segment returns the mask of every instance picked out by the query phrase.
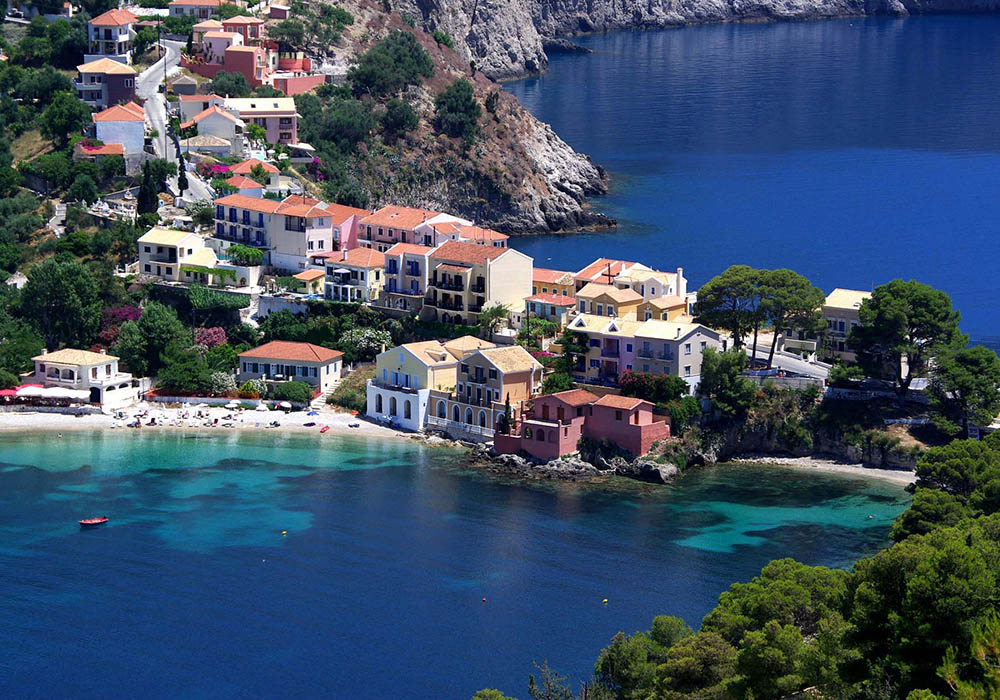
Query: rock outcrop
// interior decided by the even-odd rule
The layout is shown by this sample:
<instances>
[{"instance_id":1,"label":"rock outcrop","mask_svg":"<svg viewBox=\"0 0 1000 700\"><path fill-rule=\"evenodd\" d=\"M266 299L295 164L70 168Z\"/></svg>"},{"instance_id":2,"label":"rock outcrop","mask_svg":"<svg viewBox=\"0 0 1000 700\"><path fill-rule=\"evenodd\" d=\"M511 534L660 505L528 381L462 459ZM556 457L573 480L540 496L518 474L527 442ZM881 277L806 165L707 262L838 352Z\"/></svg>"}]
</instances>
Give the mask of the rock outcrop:
<instances>
[{"instance_id":1,"label":"rock outcrop","mask_svg":"<svg viewBox=\"0 0 1000 700\"><path fill-rule=\"evenodd\" d=\"M590 0L583 2L575 0L404 0L399 9L449 33L458 42L457 48L482 71L496 79L508 79L539 72L547 66L544 49L548 40L577 34L627 28L671 27L689 24L768 20L801 20L853 16L902 16L922 14L1000 11L1000 0L755 0L751 2L736 0Z\"/></svg>"}]
</instances>

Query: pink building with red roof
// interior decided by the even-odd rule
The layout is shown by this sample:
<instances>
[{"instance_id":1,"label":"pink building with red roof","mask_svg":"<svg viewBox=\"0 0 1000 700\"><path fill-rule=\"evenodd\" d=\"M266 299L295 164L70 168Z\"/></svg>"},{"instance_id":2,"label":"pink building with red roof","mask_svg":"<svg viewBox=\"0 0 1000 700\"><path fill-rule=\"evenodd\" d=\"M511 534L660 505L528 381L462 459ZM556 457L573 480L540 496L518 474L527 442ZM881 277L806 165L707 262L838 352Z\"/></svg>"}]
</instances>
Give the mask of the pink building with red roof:
<instances>
[{"instance_id":1,"label":"pink building with red roof","mask_svg":"<svg viewBox=\"0 0 1000 700\"><path fill-rule=\"evenodd\" d=\"M654 443L671 437L669 427L664 420L654 420L652 403L641 399L608 394L600 398L582 388L568 391L535 397L530 408L522 411L520 420L515 420L508 434L494 433L494 448L501 454L524 452L539 459L550 460L576 452L581 437L596 441L607 440L634 456L646 455Z\"/></svg>"},{"instance_id":2,"label":"pink building with red roof","mask_svg":"<svg viewBox=\"0 0 1000 700\"><path fill-rule=\"evenodd\" d=\"M550 293L536 293L525 298L526 312L528 323L533 317L557 323L562 328L568 323L570 313L576 304L573 297Z\"/></svg>"},{"instance_id":3,"label":"pink building with red roof","mask_svg":"<svg viewBox=\"0 0 1000 700\"><path fill-rule=\"evenodd\" d=\"M118 144L122 147L124 156L137 156L142 153L145 140L145 113L143 107L133 102L129 102L121 105L116 105L92 115L93 129L93 136L107 144Z\"/></svg>"}]
</instances>

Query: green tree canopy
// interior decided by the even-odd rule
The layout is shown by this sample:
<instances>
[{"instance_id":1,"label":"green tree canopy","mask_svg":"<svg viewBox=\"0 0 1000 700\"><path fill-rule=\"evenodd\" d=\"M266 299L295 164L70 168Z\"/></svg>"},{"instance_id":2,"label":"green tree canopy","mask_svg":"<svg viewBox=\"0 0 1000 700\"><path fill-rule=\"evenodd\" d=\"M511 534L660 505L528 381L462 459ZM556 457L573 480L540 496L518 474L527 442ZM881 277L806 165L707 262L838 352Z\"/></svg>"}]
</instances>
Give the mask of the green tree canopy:
<instances>
[{"instance_id":1,"label":"green tree canopy","mask_svg":"<svg viewBox=\"0 0 1000 700\"><path fill-rule=\"evenodd\" d=\"M721 352L709 347L702 354L702 367L698 389L699 395L711 399L718 410L729 418L744 415L750 407L757 392L757 386L753 381L740 375L747 367L747 359L745 351L734 349Z\"/></svg>"},{"instance_id":2,"label":"green tree canopy","mask_svg":"<svg viewBox=\"0 0 1000 700\"><path fill-rule=\"evenodd\" d=\"M54 97L48 107L43 111L41 125L42 134L59 144L65 145L71 136L81 133L84 126L90 123L91 110L87 105L68 92L59 92Z\"/></svg>"},{"instance_id":3,"label":"green tree canopy","mask_svg":"<svg viewBox=\"0 0 1000 700\"><path fill-rule=\"evenodd\" d=\"M734 265L710 280L699 288L697 301L694 307L695 320L708 326L728 330L733 337L734 347L742 347L744 339L753 328L759 294L758 287L761 271L745 265Z\"/></svg>"},{"instance_id":4,"label":"green tree canopy","mask_svg":"<svg viewBox=\"0 0 1000 700\"><path fill-rule=\"evenodd\" d=\"M440 132L449 136L462 138L467 142L471 142L479 131L479 121L481 114L481 108L475 96L471 82L460 77L435 97L435 125Z\"/></svg>"},{"instance_id":5,"label":"green tree canopy","mask_svg":"<svg viewBox=\"0 0 1000 700\"><path fill-rule=\"evenodd\" d=\"M937 356L931 372L930 394L933 408L937 414L936 425L952 435L961 433L963 437L969 437L970 421L979 425L989 425L1000 410L1000 359L994 351L981 345L962 349L944 348Z\"/></svg>"},{"instance_id":6,"label":"green tree canopy","mask_svg":"<svg viewBox=\"0 0 1000 700\"><path fill-rule=\"evenodd\" d=\"M410 104L398 98L391 98L386 104L386 110L381 116L380 121L384 134L389 140L393 140L417 127L419 120L417 114Z\"/></svg>"},{"instance_id":7,"label":"green tree canopy","mask_svg":"<svg viewBox=\"0 0 1000 700\"><path fill-rule=\"evenodd\" d=\"M210 92L218 95L239 98L249 97L251 93L251 89L244 75L237 72L230 72L223 70L217 73L211 82Z\"/></svg>"},{"instance_id":8,"label":"green tree canopy","mask_svg":"<svg viewBox=\"0 0 1000 700\"><path fill-rule=\"evenodd\" d=\"M367 94L376 97L386 96L397 93L406 85L419 83L423 77L430 78L433 74L433 64L429 56L414 36L410 32L394 31L362 54L357 65L348 70L348 78L356 95Z\"/></svg>"},{"instance_id":9,"label":"green tree canopy","mask_svg":"<svg viewBox=\"0 0 1000 700\"><path fill-rule=\"evenodd\" d=\"M821 308L825 300L825 294L800 274L788 269L762 271L760 276L759 303L772 327L773 333L767 366L771 368L777 343L778 334L787 330L802 330L811 332L817 330L822 320Z\"/></svg>"},{"instance_id":10,"label":"green tree canopy","mask_svg":"<svg viewBox=\"0 0 1000 700\"><path fill-rule=\"evenodd\" d=\"M948 295L923 283L896 279L875 289L871 297L863 302L859 311L860 324L854 328L848 339L849 346L857 352L858 362L870 376L893 381L901 395L905 395L914 377L921 376L926 372L929 361L944 348L965 345L965 340L958 330L959 313L953 309Z\"/></svg>"},{"instance_id":11,"label":"green tree canopy","mask_svg":"<svg viewBox=\"0 0 1000 700\"><path fill-rule=\"evenodd\" d=\"M43 337L48 349L55 349L63 345L80 348L89 348L99 331L102 306L94 279L89 270L82 264L75 262L62 263L49 259L33 268L28 274L28 280L21 294L21 310L24 317L32 322Z\"/></svg>"}]
</instances>

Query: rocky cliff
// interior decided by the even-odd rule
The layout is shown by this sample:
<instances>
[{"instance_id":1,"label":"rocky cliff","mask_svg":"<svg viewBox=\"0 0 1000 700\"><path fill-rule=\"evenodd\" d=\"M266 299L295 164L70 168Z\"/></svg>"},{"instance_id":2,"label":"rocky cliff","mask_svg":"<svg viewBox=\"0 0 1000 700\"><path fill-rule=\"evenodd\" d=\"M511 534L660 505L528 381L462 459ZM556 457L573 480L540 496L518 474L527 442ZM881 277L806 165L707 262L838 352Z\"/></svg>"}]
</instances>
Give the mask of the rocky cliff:
<instances>
[{"instance_id":1,"label":"rocky cliff","mask_svg":"<svg viewBox=\"0 0 1000 700\"><path fill-rule=\"evenodd\" d=\"M899 16L959 12L1000 12L1000 0L398 0L393 6L431 26L446 31L458 41L457 48L482 71L496 79L506 79L542 71L548 63L543 49L552 39L576 34L626 28L670 27L688 24L764 20L801 20L851 16Z\"/></svg>"}]
</instances>

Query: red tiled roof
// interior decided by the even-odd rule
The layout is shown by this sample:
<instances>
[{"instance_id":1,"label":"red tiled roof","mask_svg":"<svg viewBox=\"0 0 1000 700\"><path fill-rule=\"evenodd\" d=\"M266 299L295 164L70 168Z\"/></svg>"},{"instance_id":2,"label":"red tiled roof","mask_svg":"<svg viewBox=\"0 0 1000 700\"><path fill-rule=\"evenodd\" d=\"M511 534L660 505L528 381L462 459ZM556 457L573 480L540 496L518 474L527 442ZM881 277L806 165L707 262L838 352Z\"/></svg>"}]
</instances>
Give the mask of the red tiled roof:
<instances>
[{"instance_id":1,"label":"red tiled roof","mask_svg":"<svg viewBox=\"0 0 1000 700\"><path fill-rule=\"evenodd\" d=\"M468 271L471 269L469 267L455 264L441 263L435 267L435 269L444 270L454 272L463 273Z\"/></svg>"},{"instance_id":2,"label":"red tiled roof","mask_svg":"<svg viewBox=\"0 0 1000 700\"><path fill-rule=\"evenodd\" d=\"M199 101L207 103L213 98L222 99L220 96L213 94L207 95L180 95L179 97L180 101Z\"/></svg>"},{"instance_id":3,"label":"red tiled roof","mask_svg":"<svg viewBox=\"0 0 1000 700\"><path fill-rule=\"evenodd\" d=\"M216 205L220 205L234 207L271 214L276 212L281 203L275 201L238 194L231 194L213 201Z\"/></svg>"},{"instance_id":4,"label":"red tiled roof","mask_svg":"<svg viewBox=\"0 0 1000 700\"><path fill-rule=\"evenodd\" d=\"M395 244L386 251L385 250L385 255L418 254L422 255L430 252L433 248L410 243L404 243L400 242Z\"/></svg>"},{"instance_id":5,"label":"red tiled roof","mask_svg":"<svg viewBox=\"0 0 1000 700\"><path fill-rule=\"evenodd\" d=\"M595 405L610 407L625 410L631 410L643 404L650 404L650 402L634 397L627 397L618 395L608 394L595 401Z\"/></svg>"},{"instance_id":6,"label":"red tiled roof","mask_svg":"<svg viewBox=\"0 0 1000 700\"><path fill-rule=\"evenodd\" d=\"M134 14L127 10L117 9L112 9L90 20L91 26L122 26L136 22L138 19Z\"/></svg>"},{"instance_id":7,"label":"red tiled roof","mask_svg":"<svg viewBox=\"0 0 1000 700\"><path fill-rule=\"evenodd\" d=\"M599 258L576 274L576 278L581 280L592 281L602 277L607 278L609 271L612 276L616 276L628 268L638 264L636 263L627 261ZM612 279L605 279L603 283L610 283Z\"/></svg>"},{"instance_id":8,"label":"red tiled roof","mask_svg":"<svg viewBox=\"0 0 1000 700\"><path fill-rule=\"evenodd\" d=\"M472 243L453 241L448 241L437 248L432 255L433 259L472 264L482 264L499 257L510 250L506 248L498 248L490 246L483 246Z\"/></svg>"},{"instance_id":9,"label":"red tiled roof","mask_svg":"<svg viewBox=\"0 0 1000 700\"><path fill-rule=\"evenodd\" d=\"M312 281L325 277L325 273L324 270L312 268L293 275L294 278L307 282Z\"/></svg>"},{"instance_id":10,"label":"red tiled roof","mask_svg":"<svg viewBox=\"0 0 1000 700\"><path fill-rule=\"evenodd\" d=\"M240 120L229 112L220 108L218 105L211 105L193 118L188 124L194 123L196 124L213 115L218 115L235 123ZM234 172L231 168L231 172Z\"/></svg>"},{"instance_id":11,"label":"red tiled roof","mask_svg":"<svg viewBox=\"0 0 1000 700\"><path fill-rule=\"evenodd\" d=\"M328 204L326 210L331 216L335 224L342 223L352 216L364 217L372 213L368 210L337 204Z\"/></svg>"},{"instance_id":12,"label":"red tiled roof","mask_svg":"<svg viewBox=\"0 0 1000 700\"><path fill-rule=\"evenodd\" d=\"M122 144L118 143L109 143L99 146L86 146L81 144L80 147L81 151L87 155L124 155L124 148Z\"/></svg>"},{"instance_id":13,"label":"red tiled roof","mask_svg":"<svg viewBox=\"0 0 1000 700\"><path fill-rule=\"evenodd\" d=\"M589 404L599 400L596 395L583 389L574 389L552 394L552 396L559 399L570 406L580 406Z\"/></svg>"},{"instance_id":14,"label":"red tiled roof","mask_svg":"<svg viewBox=\"0 0 1000 700\"><path fill-rule=\"evenodd\" d=\"M391 227L410 230L432 218L440 215L440 212L390 205L379 210L362 220L362 225L369 225Z\"/></svg>"},{"instance_id":15,"label":"red tiled roof","mask_svg":"<svg viewBox=\"0 0 1000 700\"><path fill-rule=\"evenodd\" d=\"M222 4L221 0L172 0L169 4L169 6L182 6L205 7L218 7Z\"/></svg>"},{"instance_id":16,"label":"red tiled roof","mask_svg":"<svg viewBox=\"0 0 1000 700\"><path fill-rule=\"evenodd\" d=\"M260 165L266 173L275 174L280 172L278 168L273 165L254 158L252 158L236 164L230 167L230 172L237 174L249 174L255 165Z\"/></svg>"},{"instance_id":17,"label":"red tiled roof","mask_svg":"<svg viewBox=\"0 0 1000 700\"><path fill-rule=\"evenodd\" d=\"M329 362L342 356L343 352L304 342L278 341L272 341L259 347L240 353L238 357L245 358L276 359L286 361Z\"/></svg>"},{"instance_id":18,"label":"red tiled roof","mask_svg":"<svg viewBox=\"0 0 1000 700\"><path fill-rule=\"evenodd\" d=\"M575 305L574 298L567 296L548 293L538 293L525 298L525 301L532 301L566 307L571 307Z\"/></svg>"},{"instance_id":19,"label":"red tiled roof","mask_svg":"<svg viewBox=\"0 0 1000 700\"><path fill-rule=\"evenodd\" d=\"M233 24L256 24L258 23L263 24L264 20L254 17L239 15L222 21L222 25Z\"/></svg>"},{"instance_id":20,"label":"red tiled roof","mask_svg":"<svg viewBox=\"0 0 1000 700\"><path fill-rule=\"evenodd\" d=\"M238 189L247 189L264 188L261 184L247 177L239 175L235 175L226 180L226 184L227 184Z\"/></svg>"},{"instance_id":21,"label":"red tiled roof","mask_svg":"<svg viewBox=\"0 0 1000 700\"><path fill-rule=\"evenodd\" d=\"M136 121L145 121L145 113L143 107L133 102L131 102L121 105L116 105L92 115L93 122L113 122Z\"/></svg>"},{"instance_id":22,"label":"red tiled roof","mask_svg":"<svg viewBox=\"0 0 1000 700\"><path fill-rule=\"evenodd\" d=\"M499 241L508 240L508 236L493 230L476 226L460 225L456 228L460 238L465 238L474 241Z\"/></svg>"},{"instance_id":23,"label":"red tiled roof","mask_svg":"<svg viewBox=\"0 0 1000 700\"><path fill-rule=\"evenodd\" d=\"M365 248L356 248L351 250L334 252L329 253L324 256L326 260L332 263L340 263L351 266L368 268L377 267L384 267L385 261L385 256L377 250Z\"/></svg>"},{"instance_id":24,"label":"red tiled roof","mask_svg":"<svg viewBox=\"0 0 1000 700\"><path fill-rule=\"evenodd\" d=\"M533 268L533 282L549 283L552 284L557 283L559 279L566 275L573 275L570 272L536 267L537 268Z\"/></svg>"}]
</instances>

